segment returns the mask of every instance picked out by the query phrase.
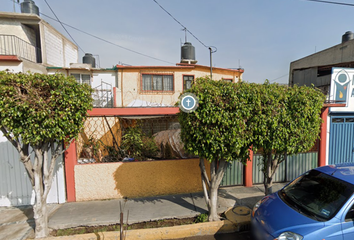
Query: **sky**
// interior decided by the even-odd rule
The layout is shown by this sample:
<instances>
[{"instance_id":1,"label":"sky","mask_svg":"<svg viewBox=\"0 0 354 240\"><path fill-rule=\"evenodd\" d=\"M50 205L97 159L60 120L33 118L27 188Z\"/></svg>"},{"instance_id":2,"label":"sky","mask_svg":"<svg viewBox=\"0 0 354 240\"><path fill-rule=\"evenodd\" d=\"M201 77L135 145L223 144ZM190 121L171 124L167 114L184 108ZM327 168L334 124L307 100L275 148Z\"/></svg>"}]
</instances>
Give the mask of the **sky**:
<instances>
[{"instance_id":1,"label":"sky","mask_svg":"<svg viewBox=\"0 0 354 240\"><path fill-rule=\"evenodd\" d=\"M267 78L270 82L288 83L289 75L289 67L291 62L341 43L342 35L347 31L354 31L354 26L352 18L354 7L301 0L160 0L155 0L200 40L200 42L187 32L187 41L192 43L195 47L197 64L210 66L210 52L206 46L216 47L217 51L212 54L212 63L213 67L230 68L244 68L243 80L249 82L263 83ZM59 23L45 16L55 17L46 3L48 3L60 21L84 32L105 40L103 41L65 25L68 32L83 51L79 50L79 63L85 52L96 55L96 61L104 68L108 68L118 64L126 64L138 66L159 66L174 65L180 62L181 46L185 40L185 33L182 27L153 0L59 0L34 0L41 13L41 17L72 41L70 37ZM5 12L20 12L20 6L11 0L0 0L0 11ZM337 2L352 3L348 0L332 0Z\"/></svg>"}]
</instances>

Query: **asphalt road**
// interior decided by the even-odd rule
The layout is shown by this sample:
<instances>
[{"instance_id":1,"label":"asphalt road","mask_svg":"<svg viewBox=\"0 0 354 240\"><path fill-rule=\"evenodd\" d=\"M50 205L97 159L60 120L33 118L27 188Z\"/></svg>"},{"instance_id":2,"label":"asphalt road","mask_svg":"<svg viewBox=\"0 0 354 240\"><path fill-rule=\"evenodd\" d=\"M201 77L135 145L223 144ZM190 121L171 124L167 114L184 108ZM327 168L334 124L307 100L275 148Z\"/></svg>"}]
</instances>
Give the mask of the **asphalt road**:
<instances>
[{"instance_id":1,"label":"asphalt road","mask_svg":"<svg viewBox=\"0 0 354 240\"><path fill-rule=\"evenodd\" d=\"M250 232L243 232L239 233L235 233L221 234L206 236L201 236L184 238L177 239L180 240L252 240L250 234Z\"/></svg>"}]
</instances>

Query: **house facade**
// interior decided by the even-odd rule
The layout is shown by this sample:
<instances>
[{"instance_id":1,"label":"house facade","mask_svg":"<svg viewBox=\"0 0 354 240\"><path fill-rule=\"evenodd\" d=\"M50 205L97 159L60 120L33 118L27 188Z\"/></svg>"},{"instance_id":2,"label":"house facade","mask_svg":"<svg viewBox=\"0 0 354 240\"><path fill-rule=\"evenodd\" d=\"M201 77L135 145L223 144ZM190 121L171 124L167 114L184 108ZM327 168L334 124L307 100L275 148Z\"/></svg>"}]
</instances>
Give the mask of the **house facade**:
<instances>
[{"instance_id":1,"label":"house facade","mask_svg":"<svg viewBox=\"0 0 354 240\"><path fill-rule=\"evenodd\" d=\"M195 79L201 77L210 76L210 67L201 65L180 63L175 66L127 66L117 65L113 68L105 69L100 69L94 68L89 64L79 64L75 63L70 65L70 67L47 67L48 74L61 73L61 74L74 76L78 82L90 84L94 91L94 107L171 107L175 105L181 93L186 89L190 88ZM234 82L238 81L242 79L243 69L226 69L213 67L213 79Z\"/></svg>"}]
</instances>

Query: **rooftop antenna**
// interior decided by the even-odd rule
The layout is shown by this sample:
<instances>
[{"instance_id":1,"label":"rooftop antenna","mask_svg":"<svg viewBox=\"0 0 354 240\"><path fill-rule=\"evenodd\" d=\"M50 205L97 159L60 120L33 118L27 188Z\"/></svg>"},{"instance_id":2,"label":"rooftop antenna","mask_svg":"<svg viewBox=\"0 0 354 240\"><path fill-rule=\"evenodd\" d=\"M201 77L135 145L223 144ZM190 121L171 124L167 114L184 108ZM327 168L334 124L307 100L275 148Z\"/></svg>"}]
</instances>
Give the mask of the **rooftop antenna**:
<instances>
[{"instance_id":1,"label":"rooftop antenna","mask_svg":"<svg viewBox=\"0 0 354 240\"><path fill-rule=\"evenodd\" d=\"M184 31L185 31L185 42L187 42L187 29L185 28L181 30Z\"/></svg>"}]
</instances>

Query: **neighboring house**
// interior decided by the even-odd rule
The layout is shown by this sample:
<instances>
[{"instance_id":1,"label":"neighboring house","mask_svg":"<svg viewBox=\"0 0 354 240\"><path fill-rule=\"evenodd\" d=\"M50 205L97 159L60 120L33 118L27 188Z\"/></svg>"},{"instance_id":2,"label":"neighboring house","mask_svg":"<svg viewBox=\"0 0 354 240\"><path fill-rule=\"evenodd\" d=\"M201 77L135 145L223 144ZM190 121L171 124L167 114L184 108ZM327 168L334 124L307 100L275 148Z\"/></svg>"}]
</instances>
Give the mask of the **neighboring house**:
<instances>
[{"instance_id":1,"label":"neighboring house","mask_svg":"<svg viewBox=\"0 0 354 240\"><path fill-rule=\"evenodd\" d=\"M331 81L332 67L349 68L354 68L354 36L352 32L348 31L342 37L342 42L334 46L321 51L310 55L292 62L290 63L289 82L289 86L298 85L300 86L305 85L311 86L311 84L320 89L327 95L329 95Z\"/></svg>"},{"instance_id":2,"label":"neighboring house","mask_svg":"<svg viewBox=\"0 0 354 240\"><path fill-rule=\"evenodd\" d=\"M289 86L297 85L301 86L304 85L311 86L312 84L323 91L327 95L328 105L329 109L323 109L322 119L324 120L321 130L321 139L329 139L329 141L324 141L324 149L327 150L323 153L325 160L325 164L333 164L345 162L354 162L354 108L353 104L354 90L354 34L348 30L342 37L342 42L334 46L292 62L290 63Z\"/></svg>"},{"instance_id":3,"label":"neighboring house","mask_svg":"<svg viewBox=\"0 0 354 240\"><path fill-rule=\"evenodd\" d=\"M74 63L78 62L78 47L36 14L16 13L0 12L0 70L4 70L8 69L15 72L26 72L28 71L42 73L47 73L46 67L50 66L63 67L69 67L70 63Z\"/></svg>"}]
</instances>

